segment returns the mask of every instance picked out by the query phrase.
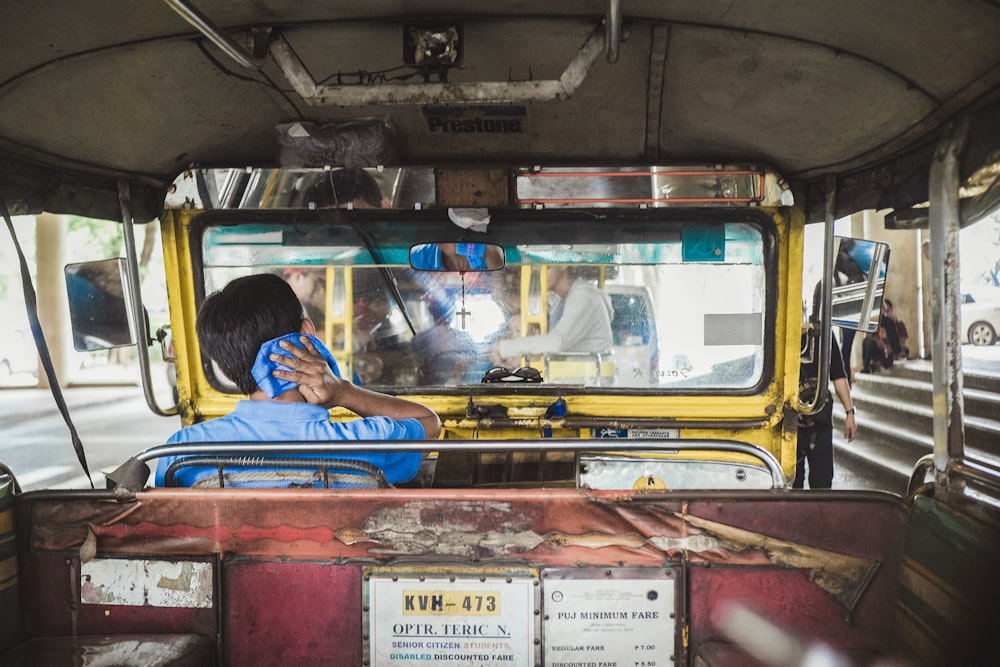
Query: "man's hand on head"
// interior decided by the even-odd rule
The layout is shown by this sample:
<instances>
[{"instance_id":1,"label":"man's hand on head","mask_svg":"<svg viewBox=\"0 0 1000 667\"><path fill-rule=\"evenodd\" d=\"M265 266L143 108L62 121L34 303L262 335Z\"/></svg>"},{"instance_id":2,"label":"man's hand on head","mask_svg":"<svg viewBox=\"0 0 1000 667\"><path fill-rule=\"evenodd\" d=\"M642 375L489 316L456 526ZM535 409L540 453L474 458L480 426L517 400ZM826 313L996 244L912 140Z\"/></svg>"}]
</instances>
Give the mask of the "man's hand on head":
<instances>
[{"instance_id":1,"label":"man's hand on head","mask_svg":"<svg viewBox=\"0 0 1000 667\"><path fill-rule=\"evenodd\" d=\"M284 354L270 354L269 359L293 370L288 371L272 370L273 377L297 383L299 392L307 402L329 409L339 407L346 408L361 417L382 416L397 420L416 419L421 422L426 438L437 438L441 430L440 419L434 411L424 405L398 397L365 389L337 377L327 362L307 337L303 336L298 339L304 348L298 347L286 340L278 342Z\"/></svg>"},{"instance_id":2,"label":"man's hand on head","mask_svg":"<svg viewBox=\"0 0 1000 667\"><path fill-rule=\"evenodd\" d=\"M278 344L287 355L271 354L270 359L291 369L291 371L275 370L271 374L276 378L297 383L299 392L307 402L329 408L340 406L339 398L351 384L334 375L328 363L305 335L299 339L304 349L284 340Z\"/></svg>"}]
</instances>

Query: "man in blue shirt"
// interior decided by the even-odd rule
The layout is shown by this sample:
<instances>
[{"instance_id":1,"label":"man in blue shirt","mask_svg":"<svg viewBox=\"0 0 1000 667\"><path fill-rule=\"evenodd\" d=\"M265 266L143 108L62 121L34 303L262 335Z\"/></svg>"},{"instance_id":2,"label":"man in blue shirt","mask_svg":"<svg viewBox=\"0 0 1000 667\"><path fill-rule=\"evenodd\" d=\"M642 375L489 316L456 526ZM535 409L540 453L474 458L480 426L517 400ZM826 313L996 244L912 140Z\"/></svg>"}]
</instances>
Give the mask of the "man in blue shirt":
<instances>
[{"instance_id":1,"label":"man in blue shirt","mask_svg":"<svg viewBox=\"0 0 1000 667\"><path fill-rule=\"evenodd\" d=\"M412 266L422 270L455 271L459 272L474 271L488 271L502 268L504 264L503 249L495 244L462 242L464 243L430 243L413 246L410 251L410 261Z\"/></svg>"},{"instance_id":2,"label":"man in blue shirt","mask_svg":"<svg viewBox=\"0 0 1000 667\"><path fill-rule=\"evenodd\" d=\"M195 324L202 351L250 399L238 401L235 409L226 416L180 429L167 443L328 441L332 440L389 440L434 439L440 434L440 420L434 412L421 404L358 387L340 378L336 363L319 340L313 337L315 330L290 286L277 275L261 274L238 278L204 301ZM422 453L384 453L374 452L336 454L336 458L365 460L381 468L390 483L408 481L416 475L422 459ZM327 410L340 406L357 413L362 419L332 423ZM188 485L209 473L205 468L188 468L176 476L181 485ZM160 458L156 473L156 485L163 485L165 470L177 457Z\"/></svg>"}]
</instances>

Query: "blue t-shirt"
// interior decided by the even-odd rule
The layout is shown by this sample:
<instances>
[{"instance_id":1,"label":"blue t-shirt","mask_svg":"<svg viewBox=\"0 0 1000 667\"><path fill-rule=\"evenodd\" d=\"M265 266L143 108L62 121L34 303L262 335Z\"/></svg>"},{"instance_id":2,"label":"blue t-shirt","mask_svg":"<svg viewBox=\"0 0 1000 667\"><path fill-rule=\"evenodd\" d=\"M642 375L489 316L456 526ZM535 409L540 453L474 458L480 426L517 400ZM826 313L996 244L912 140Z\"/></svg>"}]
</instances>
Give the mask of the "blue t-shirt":
<instances>
[{"instance_id":1,"label":"blue t-shirt","mask_svg":"<svg viewBox=\"0 0 1000 667\"><path fill-rule=\"evenodd\" d=\"M425 438L424 425L417 419L396 420L378 416L333 423L326 408L307 403L241 400L232 412L225 416L181 429L167 439L167 444L226 442L246 442L251 443L297 441L382 440L416 440ZM389 483L405 482L413 478L419 469L424 454L417 452L371 452L337 452L336 458L364 461L378 466L384 473ZM202 467L191 467L178 472L175 479L179 486L189 486L202 477L216 472ZM172 462L185 456L161 457L156 465L155 486L163 486L166 470ZM293 454L297 456L316 458L319 454Z\"/></svg>"}]
</instances>

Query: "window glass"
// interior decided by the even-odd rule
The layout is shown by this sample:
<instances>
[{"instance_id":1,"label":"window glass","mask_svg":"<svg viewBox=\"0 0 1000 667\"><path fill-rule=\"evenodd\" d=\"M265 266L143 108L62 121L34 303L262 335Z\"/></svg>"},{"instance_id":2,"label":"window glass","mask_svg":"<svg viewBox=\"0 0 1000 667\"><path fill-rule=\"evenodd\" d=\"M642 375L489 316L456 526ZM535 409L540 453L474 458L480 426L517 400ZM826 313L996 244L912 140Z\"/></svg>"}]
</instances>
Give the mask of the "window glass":
<instances>
[{"instance_id":1,"label":"window glass","mask_svg":"<svg viewBox=\"0 0 1000 667\"><path fill-rule=\"evenodd\" d=\"M483 238L504 248L504 268L490 271L420 271L409 266L409 250L415 244L461 240L461 231L450 225L413 221L297 224L263 223L206 226L201 237L204 289L207 295L240 275L271 271L289 280L325 342L357 383L389 390L478 385L506 345L498 341L543 336L524 343L505 365L534 367L542 371L543 385L564 384L595 391L621 389L662 392L750 389L762 379L766 347L764 331L769 306L764 235L759 225L751 222L563 219L541 223L527 219L496 221ZM570 327L558 324L574 297L548 288L563 269L571 273L576 291L588 293L587 316ZM591 334L587 345L575 339L559 347L585 330Z\"/></svg>"}]
</instances>

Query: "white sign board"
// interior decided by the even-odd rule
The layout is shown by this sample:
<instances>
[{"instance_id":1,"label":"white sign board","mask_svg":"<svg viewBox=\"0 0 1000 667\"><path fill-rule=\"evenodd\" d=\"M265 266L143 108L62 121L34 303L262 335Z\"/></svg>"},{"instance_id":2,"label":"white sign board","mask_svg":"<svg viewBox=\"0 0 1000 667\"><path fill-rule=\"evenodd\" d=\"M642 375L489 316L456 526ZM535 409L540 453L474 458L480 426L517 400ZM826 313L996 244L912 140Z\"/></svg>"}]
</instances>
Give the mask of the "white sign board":
<instances>
[{"instance_id":1,"label":"white sign board","mask_svg":"<svg viewBox=\"0 0 1000 667\"><path fill-rule=\"evenodd\" d=\"M675 648L675 620L673 616L675 600L675 582L673 578L613 579L568 578L559 580L545 578L543 630L545 667L664 667L673 663Z\"/></svg>"},{"instance_id":2,"label":"white sign board","mask_svg":"<svg viewBox=\"0 0 1000 667\"><path fill-rule=\"evenodd\" d=\"M374 667L428 667L432 665L476 665L482 667L536 667L535 643L536 627L535 615L537 580L533 577L479 576L420 576L398 572L394 576L374 575L368 578L368 623L370 664Z\"/></svg>"}]
</instances>

